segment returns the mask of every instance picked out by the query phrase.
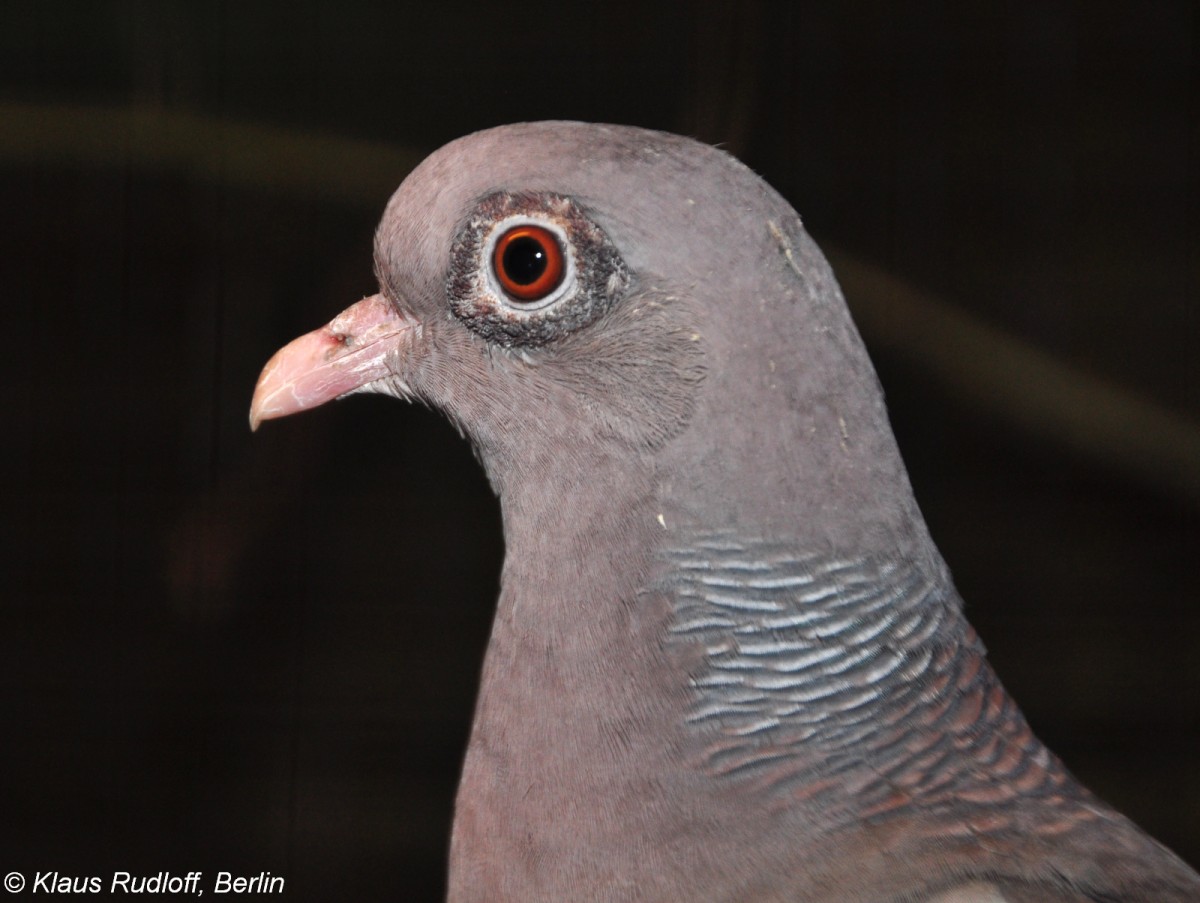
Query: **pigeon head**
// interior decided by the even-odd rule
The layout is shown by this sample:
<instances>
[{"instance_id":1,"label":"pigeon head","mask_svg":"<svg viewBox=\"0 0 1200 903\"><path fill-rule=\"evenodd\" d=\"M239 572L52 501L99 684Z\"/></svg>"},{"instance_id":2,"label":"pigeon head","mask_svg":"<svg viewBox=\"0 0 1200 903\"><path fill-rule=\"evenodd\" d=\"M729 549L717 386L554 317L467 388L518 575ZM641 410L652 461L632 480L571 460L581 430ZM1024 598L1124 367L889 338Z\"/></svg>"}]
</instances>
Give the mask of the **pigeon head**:
<instances>
[{"instance_id":1,"label":"pigeon head","mask_svg":"<svg viewBox=\"0 0 1200 903\"><path fill-rule=\"evenodd\" d=\"M659 523L740 523L751 511L764 529L808 523L822 540L831 528L893 530L909 513L907 484L892 442L875 377L828 266L786 202L742 164L718 149L678 136L626 127L550 121L501 127L454 141L427 158L396 191L377 231L375 258L381 291L279 352L260 377L251 414L252 425L356 392L376 392L423 401L445 413L473 442L496 490L508 504L528 488L549 504L584 487L607 500L623 491L656 498Z\"/></svg>"}]
</instances>

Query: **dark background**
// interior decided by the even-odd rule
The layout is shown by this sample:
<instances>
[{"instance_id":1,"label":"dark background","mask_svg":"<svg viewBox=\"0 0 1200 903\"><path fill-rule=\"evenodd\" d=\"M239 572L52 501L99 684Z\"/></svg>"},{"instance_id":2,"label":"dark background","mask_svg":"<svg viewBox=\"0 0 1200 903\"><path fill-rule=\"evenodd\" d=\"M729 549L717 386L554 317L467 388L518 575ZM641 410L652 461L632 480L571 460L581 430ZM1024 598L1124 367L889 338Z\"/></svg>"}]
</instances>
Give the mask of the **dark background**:
<instances>
[{"instance_id":1,"label":"dark background","mask_svg":"<svg viewBox=\"0 0 1200 903\"><path fill-rule=\"evenodd\" d=\"M291 899L436 899L441 892L450 807L503 552L496 505L466 444L423 408L357 398L248 433L245 414L258 369L278 346L374 290L369 242L387 195L417 159L457 135L510 120L576 118L650 125L726 144L789 198L833 259L877 364L919 499L997 668L1039 732L1084 781L1193 863L1200 863L1200 387L1196 364L1200 287L1198 15L1194 2L705 3L668 10L642 4L287 2L49 2L0 5L0 287L5 438L0 631L0 872L235 871L284 875Z\"/></svg>"}]
</instances>

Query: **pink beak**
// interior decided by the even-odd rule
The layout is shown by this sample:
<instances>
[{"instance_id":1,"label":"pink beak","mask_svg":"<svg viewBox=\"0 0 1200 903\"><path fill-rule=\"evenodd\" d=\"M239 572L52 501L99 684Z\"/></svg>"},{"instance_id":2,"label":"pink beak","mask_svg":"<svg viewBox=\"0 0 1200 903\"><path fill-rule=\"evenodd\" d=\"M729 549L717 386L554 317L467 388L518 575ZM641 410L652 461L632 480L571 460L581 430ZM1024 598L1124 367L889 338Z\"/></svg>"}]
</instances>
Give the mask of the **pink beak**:
<instances>
[{"instance_id":1,"label":"pink beak","mask_svg":"<svg viewBox=\"0 0 1200 903\"><path fill-rule=\"evenodd\" d=\"M370 391L373 383L396 374L393 366L397 359L392 353L417 331L417 323L401 315L383 295L376 294L353 304L325 326L296 339L281 349L268 361L257 382L249 414L250 428L255 431L262 421L285 416L319 406L330 400L361 391Z\"/></svg>"}]
</instances>

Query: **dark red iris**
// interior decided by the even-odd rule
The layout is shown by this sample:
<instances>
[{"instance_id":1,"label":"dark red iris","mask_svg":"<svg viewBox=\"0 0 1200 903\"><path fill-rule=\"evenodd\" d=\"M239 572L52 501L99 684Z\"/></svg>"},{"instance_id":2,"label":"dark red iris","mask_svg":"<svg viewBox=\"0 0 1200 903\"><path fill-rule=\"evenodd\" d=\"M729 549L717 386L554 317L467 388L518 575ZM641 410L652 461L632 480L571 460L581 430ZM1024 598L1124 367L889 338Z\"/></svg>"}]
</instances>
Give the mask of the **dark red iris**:
<instances>
[{"instance_id":1,"label":"dark red iris","mask_svg":"<svg viewBox=\"0 0 1200 903\"><path fill-rule=\"evenodd\" d=\"M544 299L561 284L564 273L564 255L557 238L550 230L536 225L525 224L508 229L496 242L492 263L495 274L504 292L516 301L528 303Z\"/></svg>"}]
</instances>

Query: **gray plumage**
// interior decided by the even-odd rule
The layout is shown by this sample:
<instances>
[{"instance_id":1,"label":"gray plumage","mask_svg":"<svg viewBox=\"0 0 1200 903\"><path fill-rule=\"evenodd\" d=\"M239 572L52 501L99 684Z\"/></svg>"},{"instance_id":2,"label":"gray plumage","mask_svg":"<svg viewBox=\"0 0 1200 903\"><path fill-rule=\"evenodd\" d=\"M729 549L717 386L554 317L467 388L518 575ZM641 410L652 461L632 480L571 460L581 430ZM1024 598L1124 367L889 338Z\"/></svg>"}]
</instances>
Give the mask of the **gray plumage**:
<instances>
[{"instance_id":1,"label":"gray plumage","mask_svg":"<svg viewBox=\"0 0 1200 903\"><path fill-rule=\"evenodd\" d=\"M914 501L875 376L829 267L788 204L748 169L719 150L676 136L626 127L538 122L495 129L455 141L425 160L395 192L376 235L376 266L382 291L279 353L263 372L251 412L254 425L357 390L416 398L444 412L471 440L501 501L507 550L498 605L456 808L450 870L452 901L837 901L975 903L1054 901L1180 901L1200 899L1200 876L1083 788L1035 737L991 669ZM564 252L564 276L547 296L529 302L507 294L494 250L511 227L543 226Z\"/></svg>"}]
</instances>

